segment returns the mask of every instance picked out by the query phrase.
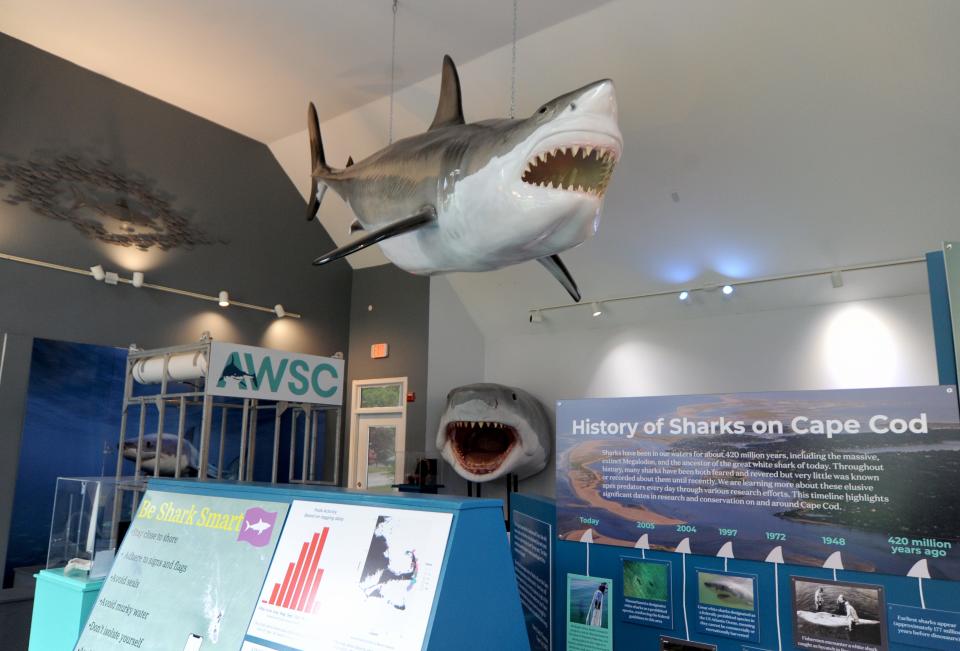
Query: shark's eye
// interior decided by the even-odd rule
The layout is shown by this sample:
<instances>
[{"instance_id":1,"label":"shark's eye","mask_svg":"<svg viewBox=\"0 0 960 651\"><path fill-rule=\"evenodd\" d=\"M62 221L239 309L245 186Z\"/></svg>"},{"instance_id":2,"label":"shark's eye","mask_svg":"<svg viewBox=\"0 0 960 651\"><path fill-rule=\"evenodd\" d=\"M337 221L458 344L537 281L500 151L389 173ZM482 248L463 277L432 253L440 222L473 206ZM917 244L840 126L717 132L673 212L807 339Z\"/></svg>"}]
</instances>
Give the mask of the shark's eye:
<instances>
[{"instance_id":1,"label":"shark's eye","mask_svg":"<svg viewBox=\"0 0 960 651\"><path fill-rule=\"evenodd\" d=\"M569 105L571 110L576 110L576 103L572 103Z\"/></svg>"},{"instance_id":2,"label":"shark's eye","mask_svg":"<svg viewBox=\"0 0 960 651\"><path fill-rule=\"evenodd\" d=\"M517 400L517 396L516 393L514 393L512 394L512 398L515 402Z\"/></svg>"}]
</instances>

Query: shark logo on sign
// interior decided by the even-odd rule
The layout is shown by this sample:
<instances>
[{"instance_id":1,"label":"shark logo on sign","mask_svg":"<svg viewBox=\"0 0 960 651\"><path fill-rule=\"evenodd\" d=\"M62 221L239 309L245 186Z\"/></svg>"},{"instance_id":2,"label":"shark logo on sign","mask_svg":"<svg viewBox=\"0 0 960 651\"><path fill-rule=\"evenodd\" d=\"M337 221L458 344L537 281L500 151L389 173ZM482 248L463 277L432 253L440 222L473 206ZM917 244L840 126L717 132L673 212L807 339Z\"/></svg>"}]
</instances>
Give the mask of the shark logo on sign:
<instances>
[{"instance_id":1,"label":"shark logo on sign","mask_svg":"<svg viewBox=\"0 0 960 651\"><path fill-rule=\"evenodd\" d=\"M247 510L236 542L246 542L255 547L264 547L270 542L277 516L277 512L269 512L254 506Z\"/></svg>"},{"instance_id":2,"label":"shark logo on sign","mask_svg":"<svg viewBox=\"0 0 960 651\"><path fill-rule=\"evenodd\" d=\"M253 373L244 372L240 365L239 355L235 352L229 358L221 374L217 384L218 388L223 388L227 386L227 380L237 381L237 387L244 390L248 389L247 382L247 378L251 382L253 390L257 390L260 387L256 377Z\"/></svg>"},{"instance_id":3,"label":"shark logo on sign","mask_svg":"<svg viewBox=\"0 0 960 651\"><path fill-rule=\"evenodd\" d=\"M305 403L336 405L342 404L342 382L344 361L340 359L286 352L254 347L214 342L211 346L210 368L213 372L206 388L207 393L214 395Z\"/></svg>"}]
</instances>

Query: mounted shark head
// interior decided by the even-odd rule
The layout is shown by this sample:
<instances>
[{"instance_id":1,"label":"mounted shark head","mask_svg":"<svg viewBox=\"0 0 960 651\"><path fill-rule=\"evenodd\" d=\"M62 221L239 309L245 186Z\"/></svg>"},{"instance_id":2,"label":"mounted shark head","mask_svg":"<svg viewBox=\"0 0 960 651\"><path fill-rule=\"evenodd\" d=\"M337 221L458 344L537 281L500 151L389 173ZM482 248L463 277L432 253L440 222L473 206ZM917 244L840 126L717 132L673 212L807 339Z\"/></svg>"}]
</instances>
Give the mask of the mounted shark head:
<instances>
[{"instance_id":1,"label":"mounted shark head","mask_svg":"<svg viewBox=\"0 0 960 651\"><path fill-rule=\"evenodd\" d=\"M550 425L545 409L539 401L527 392L503 385L486 383L462 386L451 391L448 396L446 409L441 419L435 444L445 460L450 463L459 475L472 482L489 482L511 472L522 478L538 473L546 466L550 447Z\"/></svg>"},{"instance_id":2,"label":"mounted shark head","mask_svg":"<svg viewBox=\"0 0 960 651\"><path fill-rule=\"evenodd\" d=\"M557 254L583 242L597 231L603 197L622 149L614 87L610 80L601 80L555 98L524 119L498 119L466 124L463 117L459 79L452 60L445 56L441 84L441 94L434 120L427 132L395 142L366 159L337 171L326 165L315 108L310 104L309 119L313 158L313 179L316 186L307 217L313 218L327 189L331 188L347 202L357 217L350 232L364 231L366 235L314 261L321 265L379 243L385 255L396 265L415 274L432 274L456 271L486 271L537 259L560 281L577 302L581 293Z\"/></svg>"}]
</instances>

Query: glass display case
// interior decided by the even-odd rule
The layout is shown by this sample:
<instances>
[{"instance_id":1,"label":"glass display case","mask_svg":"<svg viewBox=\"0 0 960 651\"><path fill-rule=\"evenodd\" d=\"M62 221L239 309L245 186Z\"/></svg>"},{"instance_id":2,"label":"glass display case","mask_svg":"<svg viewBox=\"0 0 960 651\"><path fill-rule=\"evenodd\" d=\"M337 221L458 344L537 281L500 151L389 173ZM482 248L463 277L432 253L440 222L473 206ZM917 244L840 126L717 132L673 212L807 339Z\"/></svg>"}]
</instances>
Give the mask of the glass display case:
<instances>
[{"instance_id":1,"label":"glass display case","mask_svg":"<svg viewBox=\"0 0 960 651\"><path fill-rule=\"evenodd\" d=\"M92 578L105 575L109 569L114 552L125 528L131 519L133 501L131 492L116 490L120 482L130 483L129 479L118 480L112 477L61 477L57 480L47 559L47 569L64 567L66 573L77 572L87 574Z\"/></svg>"},{"instance_id":2,"label":"glass display case","mask_svg":"<svg viewBox=\"0 0 960 651\"><path fill-rule=\"evenodd\" d=\"M439 458L423 452L406 451L399 455L402 461L402 482L394 486L402 492L437 493L437 489L443 487L443 472L444 464L440 463Z\"/></svg>"}]
</instances>

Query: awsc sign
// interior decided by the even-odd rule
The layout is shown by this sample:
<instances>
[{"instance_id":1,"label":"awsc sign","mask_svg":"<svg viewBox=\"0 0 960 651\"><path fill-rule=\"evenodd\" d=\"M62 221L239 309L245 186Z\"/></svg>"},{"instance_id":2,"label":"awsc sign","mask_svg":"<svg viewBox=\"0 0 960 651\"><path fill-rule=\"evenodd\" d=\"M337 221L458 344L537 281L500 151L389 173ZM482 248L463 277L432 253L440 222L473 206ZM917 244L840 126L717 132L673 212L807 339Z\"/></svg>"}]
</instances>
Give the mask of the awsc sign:
<instances>
[{"instance_id":1,"label":"awsc sign","mask_svg":"<svg viewBox=\"0 0 960 651\"><path fill-rule=\"evenodd\" d=\"M212 342L206 392L211 395L330 405L342 405L343 391L344 360L319 356L294 353L243 345Z\"/></svg>"}]
</instances>

